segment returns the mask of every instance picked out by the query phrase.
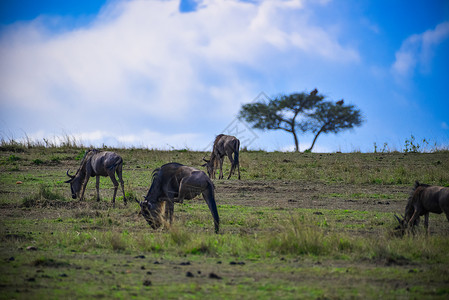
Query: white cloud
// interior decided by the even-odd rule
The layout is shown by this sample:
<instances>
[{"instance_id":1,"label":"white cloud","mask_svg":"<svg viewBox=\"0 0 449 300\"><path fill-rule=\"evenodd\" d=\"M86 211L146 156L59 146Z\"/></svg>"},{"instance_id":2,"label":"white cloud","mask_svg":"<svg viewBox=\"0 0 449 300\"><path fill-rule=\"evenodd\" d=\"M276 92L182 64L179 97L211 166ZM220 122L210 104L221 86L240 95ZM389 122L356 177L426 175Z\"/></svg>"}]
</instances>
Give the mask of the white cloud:
<instances>
[{"instance_id":1,"label":"white cloud","mask_svg":"<svg viewBox=\"0 0 449 300\"><path fill-rule=\"evenodd\" d=\"M119 147L134 146L152 149L168 150L175 149L188 148L194 150L203 150L205 146L209 143L209 138L196 133L165 134L145 129L138 132L123 134L116 134L115 132L99 130L73 133L48 134L46 131L40 130L28 136L25 142L38 143L42 143L46 142L50 145L60 145L66 143L70 143L87 147L102 147L104 144L112 147Z\"/></svg>"},{"instance_id":2,"label":"white cloud","mask_svg":"<svg viewBox=\"0 0 449 300\"><path fill-rule=\"evenodd\" d=\"M179 1L156 1L111 1L93 22L80 28L50 32L48 23L53 29L58 20L43 16L31 22L12 25L0 32L0 118L13 122L12 127L27 123L29 128L48 131L74 122L73 127L62 129L72 132L91 132L79 137L91 140L100 140L111 133L119 120L132 132L143 132L142 122L133 126L135 119L147 119L145 126L156 134L160 130L158 121L187 125L193 119L202 117L205 124L227 115L235 114L241 103L252 99L260 90L254 86L253 78L245 73L249 69L253 72L269 75L280 71L275 65L288 65L293 57L300 62L302 56L312 56L332 62L358 62L359 56L356 50L341 45L333 34L327 33L325 28L310 25L300 13L308 8L303 0L246 2L234 1L202 1L197 11L184 14L178 11ZM139 136L126 133L116 140L128 143L137 142ZM163 137L147 133L143 135L166 142ZM25 112L33 117L24 118ZM45 123L47 128L38 128Z\"/></svg>"},{"instance_id":3,"label":"white cloud","mask_svg":"<svg viewBox=\"0 0 449 300\"><path fill-rule=\"evenodd\" d=\"M202 140L202 135L195 133L187 133L167 135L161 133L148 130L144 130L138 134L132 134L122 135L117 137L118 142L127 145L137 145L144 146L148 148L155 148L167 150L184 148L193 147L192 150L197 150L203 148L207 142ZM193 140L196 143L192 143Z\"/></svg>"},{"instance_id":4,"label":"white cloud","mask_svg":"<svg viewBox=\"0 0 449 300\"><path fill-rule=\"evenodd\" d=\"M429 70L435 48L449 37L449 22L447 21L438 25L432 30L428 30L421 34L415 34L406 39L402 44L400 49L395 54L396 59L392 67L393 73L400 76L411 76L417 67L419 67L421 72L427 73Z\"/></svg>"}]
</instances>

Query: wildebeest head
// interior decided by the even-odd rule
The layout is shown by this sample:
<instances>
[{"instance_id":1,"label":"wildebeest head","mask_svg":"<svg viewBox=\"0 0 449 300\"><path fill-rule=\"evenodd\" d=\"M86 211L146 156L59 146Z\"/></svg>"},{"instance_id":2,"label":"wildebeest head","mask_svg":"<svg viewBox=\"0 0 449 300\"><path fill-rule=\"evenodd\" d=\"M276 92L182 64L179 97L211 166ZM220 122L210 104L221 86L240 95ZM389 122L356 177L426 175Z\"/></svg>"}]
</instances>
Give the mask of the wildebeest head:
<instances>
[{"instance_id":1,"label":"wildebeest head","mask_svg":"<svg viewBox=\"0 0 449 300\"><path fill-rule=\"evenodd\" d=\"M415 213L415 207L414 203L415 203L420 200L420 196L422 189L429 185L422 185L417 181L416 181L412 192L409 197L407 203L405 210L405 214L403 217L404 226L407 227L408 224L412 218ZM412 227L415 226L419 225L419 214L418 216L413 223Z\"/></svg>"},{"instance_id":2,"label":"wildebeest head","mask_svg":"<svg viewBox=\"0 0 449 300\"><path fill-rule=\"evenodd\" d=\"M203 157L203 161L207 162L201 166L206 167L209 178L214 179L215 179L215 170L214 161L212 160L207 160L204 158Z\"/></svg>"},{"instance_id":3,"label":"wildebeest head","mask_svg":"<svg viewBox=\"0 0 449 300\"><path fill-rule=\"evenodd\" d=\"M394 228L393 234L397 236L402 236L404 235L406 230L407 224L402 216L402 218L401 218L395 214L394 216L396 220L397 220L399 224Z\"/></svg>"},{"instance_id":4,"label":"wildebeest head","mask_svg":"<svg viewBox=\"0 0 449 300\"><path fill-rule=\"evenodd\" d=\"M163 223L163 214L165 211L165 201L160 201L156 203L152 203L148 201L145 198L145 201L140 201L139 204L141 209L141 213L142 215L150 226L154 229L158 229Z\"/></svg>"},{"instance_id":5,"label":"wildebeest head","mask_svg":"<svg viewBox=\"0 0 449 300\"><path fill-rule=\"evenodd\" d=\"M407 219L407 216L405 216L405 217L401 215L401 218L395 214L394 216L396 220L397 220L399 224L394 228L394 234L398 236L402 236L405 235L406 232L408 227L408 221L410 220L411 216ZM414 222L413 226L418 226L420 221L418 217Z\"/></svg>"},{"instance_id":6,"label":"wildebeest head","mask_svg":"<svg viewBox=\"0 0 449 300\"><path fill-rule=\"evenodd\" d=\"M405 212L405 216L403 218L403 222L405 223L405 227L411 219L413 215L415 210L412 204L411 205L411 201L410 200L406 206ZM418 219L416 220L419 220L419 216Z\"/></svg>"},{"instance_id":7,"label":"wildebeest head","mask_svg":"<svg viewBox=\"0 0 449 300\"><path fill-rule=\"evenodd\" d=\"M66 175L72 179L70 179L64 182L66 183L70 183L72 196L73 199L75 199L80 196L79 195L81 189L82 181L81 177L76 175L70 175L68 170Z\"/></svg>"}]
</instances>

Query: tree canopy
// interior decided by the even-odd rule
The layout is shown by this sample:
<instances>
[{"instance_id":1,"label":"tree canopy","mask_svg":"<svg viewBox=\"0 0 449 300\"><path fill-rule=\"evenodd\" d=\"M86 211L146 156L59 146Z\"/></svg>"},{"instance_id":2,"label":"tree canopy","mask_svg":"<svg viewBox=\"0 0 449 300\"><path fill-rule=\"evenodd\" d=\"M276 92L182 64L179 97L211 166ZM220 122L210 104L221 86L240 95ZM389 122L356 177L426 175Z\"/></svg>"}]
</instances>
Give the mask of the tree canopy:
<instances>
[{"instance_id":1,"label":"tree canopy","mask_svg":"<svg viewBox=\"0 0 449 300\"><path fill-rule=\"evenodd\" d=\"M356 109L354 105L344 105L343 102L335 104L331 102L323 102L318 105L313 113L309 114L310 120L307 125L309 130L315 134L311 147L307 150L311 151L318 137L322 133L337 133L343 130L352 128L356 126L361 126L363 121L360 110Z\"/></svg>"},{"instance_id":2,"label":"tree canopy","mask_svg":"<svg viewBox=\"0 0 449 300\"><path fill-rule=\"evenodd\" d=\"M295 93L288 95L281 95L266 102L256 102L243 105L238 116L250 124L254 128L264 130L283 130L292 134L294 138L296 152L299 150L298 130L304 133L311 132L315 135L312 145L308 150L312 150L318 137L322 133L335 133L361 125L363 121L361 113L354 105L344 105L343 99L335 103L326 100L316 89L309 93Z\"/></svg>"}]
</instances>

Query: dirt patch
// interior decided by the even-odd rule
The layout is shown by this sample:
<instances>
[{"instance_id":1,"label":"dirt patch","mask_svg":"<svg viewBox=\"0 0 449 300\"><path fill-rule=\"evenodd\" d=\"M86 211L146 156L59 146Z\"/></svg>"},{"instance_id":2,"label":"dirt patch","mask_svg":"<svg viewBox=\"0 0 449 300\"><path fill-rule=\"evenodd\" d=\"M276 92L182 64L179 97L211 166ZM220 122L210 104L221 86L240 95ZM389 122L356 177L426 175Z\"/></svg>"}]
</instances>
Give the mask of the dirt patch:
<instances>
[{"instance_id":1,"label":"dirt patch","mask_svg":"<svg viewBox=\"0 0 449 300\"><path fill-rule=\"evenodd\" d=\"M278 181L215 181L217 201L221 204L226 204L288 208L312 208L360 210L365 211L394 212L400 213L404 210L410 188L390 185L370 185L328 184L312 182ZM382 199L376 199L377 195L383 195Z\"/></svg>"}]
</instances>

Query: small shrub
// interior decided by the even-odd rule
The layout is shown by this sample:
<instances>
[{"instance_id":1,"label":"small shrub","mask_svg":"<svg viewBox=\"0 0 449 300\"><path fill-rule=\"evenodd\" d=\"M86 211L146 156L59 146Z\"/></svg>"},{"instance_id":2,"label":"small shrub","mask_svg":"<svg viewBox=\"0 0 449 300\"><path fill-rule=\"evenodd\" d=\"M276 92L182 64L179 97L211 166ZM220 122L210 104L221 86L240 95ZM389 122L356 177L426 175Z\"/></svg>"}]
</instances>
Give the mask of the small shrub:
<instances>
[{"instance_id":1,"label":"small shrub","mask_svg":"<svg viewBox=\"0 0 449 300\"><path fill-rule=\"evenodd\" d=\"M198 245L193 246L190 250L189 248L188 254L198 255L205 254L209 254L211 253L211 249L208 244L207 244L204 242L200 242L200 244Z\"/></svg>"},{"instance_id":2,"label":"small shrub","mask_svg":"<svg viewBox=\"0 0 449 300\"><path fill-rule=\"evenodd\" d=\"M2 137L0 141L0 151L10 152L21 153L25 152L26 148L23 144L18 142L14 140L11 140L7 141Z\"/></svg>"},{"instance_id":3,"label":"small shrub","mask_svg":"<svg viewBox=\"0 0 449 300\"><path fill-rule=\"evenodd\" d=\"M8 161L11 162L15 162L21 160L21 159L20 157L13 154L9 156Z\"/></svg>"},{"instance_id":4,"label":"small shrub","mask_svg":"<svg viewBox=\"0 0 449 300\"><path fill-rule=\"evenodd\" d=\"M52 156L50 160L51 160L52 164L53 163L59 164L61 162L61 158L58 156Z\"/></svg>"},{"instance_id":5,"label":"small shrub","mask_svg":"<svg viewBox=\"0 0 449 300\"><path fill-rule=\"evenodd\" d=\"M190 239L191 241L191 237L189 233L187 230L183 230L178 227L172 226L170 229L170 236L173 241L176 245L185 245Z\"/></svg>"},{"instance_id":6,"label":"small shrub","mask_svg":"<svg viewBox=\"0 0 449 300\"><path fill-rule=\"evenodd\" d=\"M49 258L41 257L32 262L32 265L36 267L51 267L55 268L64 267L68 267L71 265L67 262L61 261L59 261Z\"/></svg>"},{"instance_id":7,"label":"small shrub","mask_svg":"<svg viewBox=\"0 0 449 300\"><path fill-rule=\"evenodd\" d=\"M388 148L388 143L385 142L383 145L383 148L381 149L378 147L376 142L374 142L374 153L389 153L390 151L389 146Z\"/></svg>"},{"instance_id":8,"label":"small shrub","mask_svg":"<svg viewBox=\"0 0 449 300\"><path fill-rule=\"evenodd\" d=\"M285 225L285 229L281 230L281 233L277 233L268 240L268 249L283 254L308 255L325 255L329 250L324 232L320 227L313 227L309 226L311 220L307 220L304 218L295 218L291 217L291 224Z\"/></svg>"},{"instance_id":9,"label":"small shrub","mask_svg":"<svg viewBox=\"0 0 449 300\"><path fill-rule=\"evenodd\" d=\"M130 190L126 190L126 187L125 190L125 195L128 202L133 203L137 201L139 201L139 200L135 193L133 192L135 191ZM118 199L120 199L119 197Z\"/></svg>"},{"instance_id":10,"label":"small shrub","mask_svg":"<svg viewBox=\"0 0 449 300\"><path fill-rule=\"evenodd\" d=\"M57 204L55 203L59 200L65 201L65 197L61 194L57 192L52 191L50 187L46 185L42 184L41 184L37 193L32 194L29 196L24 197L22 202L22 206L26 207L43 206L53 206Z\"/></svg>"},{"instance_id":11,"label":"small shrub","mask_svg":"<svg viewBox=\"0 0 449 300\"><path fill-rule=\"evenodd\" d=\"M422 140L421 144L417 141L413 135L411 135L410 139L406 139L403 151L405 153L416 153L420 152L424 150L423 148L428 146L429 144L429 142L425 139Z\"/></svg>"},{"instance_id":12,"label":"small shrub","mask_svg":"<svg viewBox=\"0 0 449 300\"><path fill-rule=\"evenodd\" d=\"M41 165L45 162L40 159L34 159L32 162L33 164L37 165Z\"/></svg>"},{"instance_id":13,"label":"small shrub","mask_svg":"<svg viewBox=\"0 0 449 300\"><path fill-rule=\"evenodd\" d=\"M115 232L112 232L109 238L109 241L114 251L122 251L126 250L127 246L126 240L124 239L123 234L118 233L120 232L113 231Z\"/></svg>"}]
</instances>

